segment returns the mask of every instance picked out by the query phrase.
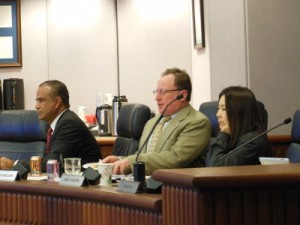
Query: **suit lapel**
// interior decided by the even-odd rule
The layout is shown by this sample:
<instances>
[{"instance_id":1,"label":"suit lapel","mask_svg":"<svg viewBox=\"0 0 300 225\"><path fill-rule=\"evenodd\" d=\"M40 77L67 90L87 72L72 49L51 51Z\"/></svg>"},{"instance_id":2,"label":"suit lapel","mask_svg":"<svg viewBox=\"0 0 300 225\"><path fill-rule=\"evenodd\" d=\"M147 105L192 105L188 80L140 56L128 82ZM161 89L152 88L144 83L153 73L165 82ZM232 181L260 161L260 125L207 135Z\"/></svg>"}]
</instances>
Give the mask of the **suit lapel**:
<instances>
[{"instance_id":1,"label":"suit lapel","mask_svg":"<svg viewBox=\"0 0 300 225\"><path fill-rule=\"evenodd\" d=\"M187 116L191 110L193 108L189 105L187 105L187 106L180 110L173 119L170 120L167 126L163 131L161 138L159 138L155 151L158 152L160 152L163 148L167 140L170 138L174 131L181 123Z\"/></svg>"},{"instance_id":2,"label":"suit lapel","mask_svg":"<svg viewBox=\"0 0 300 225\"><path fill-rule=\"evenodd\" d=\"M156 116L147 123L144 129L146 130L142 131L146 134L141 136L143 136L144 137L140 139L140 144L144 144L144 143L155 123L159 117L160 116ZM147 147L148 143L146 143L141 152L146 152Z\"/></svg>"},{"instance_id":3,"label":"suit lapel","mask_svg":"<svg viewBox=\"0 0 300 225\"><path fill-rule=\"evenodd\" d=\"M70 109L66 109L59 118L57 122L56 123L54 132L52 133L51 141L51 145L54 140L55 140L57 132L55 132L55 131L59 130L61 122L60 124L61 120L62 121L65 114L70 111Z\"/></svg>"}]
</instances>

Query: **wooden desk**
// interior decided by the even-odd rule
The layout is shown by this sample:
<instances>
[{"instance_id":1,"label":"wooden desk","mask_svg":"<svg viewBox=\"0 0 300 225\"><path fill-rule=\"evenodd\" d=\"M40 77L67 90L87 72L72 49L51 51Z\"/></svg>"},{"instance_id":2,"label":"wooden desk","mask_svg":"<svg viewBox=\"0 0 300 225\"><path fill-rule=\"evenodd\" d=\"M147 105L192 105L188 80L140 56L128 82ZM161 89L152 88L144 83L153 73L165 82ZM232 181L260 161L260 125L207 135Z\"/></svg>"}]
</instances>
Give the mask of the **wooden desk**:
<instances>
[{"instance_id":1,"label":"wooden desk","mask_svg":"<svg viewBox=\"0 0 300 225\"><path fill-rule=\"evenodd\" d=\"M269 224L284 225L296 225L300 224L300 216L298 212L300 211L300 164L288 164L284 165L268 165L224 167L162 170L155 171L153 175L154 179L164 182L162 190L163 202L163 225L257 225L265 225Z\"/></svg>"},{"instance_id":2,"label":"wooden desk","mask_svg":"<svg viewBox=\"0 0 300 225\"><path fill-rule=\"evenodd\" d=\"M274 158L275 157L286 157L287 149L291 142L291 136L289 135L269 135L268 137L271 144L272 149ZM103 158L107 156L112 154L112 150L115 142L116 137L114 136L95 136L96 140L99 145L101 149Z\"/></svg>"},{"instance_id":3,"label":"wooden desk","mask_svg":"<svg viewBox=\"0 0 300 225\"><path fill-rule=\"evenodd\" d=\"M162 224L161 207L162 197L158 194L129 194L117 192L115 187L101 187L97 186L81 187L72 187L60 185L56 183L47 183L47 181L18 181L16 182L0 182L0 224L30 224L89 225L95 224L104 225L125 225Z\"/></svg>"},{"instance_id":4,"label":"wooden desk","mask_svg":"<svg viewBox=\"0 0 300 225\"><path fill-rule=\"evenodd\" d=\"M102 158L106 158L105 157L112 154L112 150L115 142L116 136L95 136L95 138L97 142L100 147L102 155Z\"/></svg>"},{"instance_id":5,"label":"wooden desk","mask_svg":"<svg viewBox=\"0 0 300 225\"><path fill-rule=\"evenodd\" d=\"M291 135L270 135L268 136L272 149L274 158L275 157L286 157L287 155L287 150L289 146L291 143Z\"/></svg>"}]
</instances>

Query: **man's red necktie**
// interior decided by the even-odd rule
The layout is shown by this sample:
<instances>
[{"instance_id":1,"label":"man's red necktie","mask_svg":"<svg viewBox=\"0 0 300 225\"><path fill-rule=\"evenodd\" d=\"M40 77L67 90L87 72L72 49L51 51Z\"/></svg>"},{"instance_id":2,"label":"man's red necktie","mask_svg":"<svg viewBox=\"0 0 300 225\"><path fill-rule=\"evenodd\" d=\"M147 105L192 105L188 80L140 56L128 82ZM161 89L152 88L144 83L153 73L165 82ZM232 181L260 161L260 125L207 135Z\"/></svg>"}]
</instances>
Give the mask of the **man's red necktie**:
<instances>
[{"instance_id":1,"label":"man's red necktie","mask_svg":"<svg viewBox=\"0 0 300 225\"><path fill-rule=\"evenodd\" d=\"M50 146L51 148L50 144L52 133L53 131L51 127L50 127L47 132L47 136L46 147L46 155L50 150Z\"/></svg>"}]
</instances>

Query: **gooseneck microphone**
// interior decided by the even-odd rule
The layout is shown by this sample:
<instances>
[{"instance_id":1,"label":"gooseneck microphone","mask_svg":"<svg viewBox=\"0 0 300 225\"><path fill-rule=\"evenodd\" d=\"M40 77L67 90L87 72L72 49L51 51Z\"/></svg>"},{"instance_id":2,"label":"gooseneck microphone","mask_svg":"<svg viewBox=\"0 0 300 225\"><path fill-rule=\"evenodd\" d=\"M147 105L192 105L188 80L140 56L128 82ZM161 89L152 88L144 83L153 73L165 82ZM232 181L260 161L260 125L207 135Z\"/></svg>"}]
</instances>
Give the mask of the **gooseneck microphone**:
<instances>
[{"instance_id":1,"label":"gooseneck microphone","mask_svg":"<svg viewBox=\"0 0 300 225\"><path fill-rule=\"evenodd\" d=\"M224 157L229 155L243 147L248 144L264 135L273 130L285 124L289 124L292 120L291 118L286 118L283 122L275 126L270 129L265 131L258 135L246 142L234 149L229 152L218 159L222 159Z\"/></svg>"},{"instance_id":2,"label":"gooseneck microphone","mask_svg":"<svg viewBox=\"0 0 300 225\"><path fill-rule=\"evenodd\" d=\"M163 117L164 114L166 110L169 106L170 105L174 102L183 98L184 96L185 95L181 94L177 96L176 97L176 98L167 104L167 105L164 109L160 116L155 123L152 128L145 141L141 147L137 152L136 160L135 160L137 163L139 155L140 154L142 149L143 149L145 145L148 141L155 128Z\"/></svg>"},{"instance_id":3,"label":"gooseneck microphone","mask_svg":"<svg viewBox=\"0 0 300 225\"><path fill-rule=\"evenodd\" d=\"M174 102L183 98L184 96L183 94L179 94L175 99L168 103L159 117L156 121L147 137L145 141L141 147L137 152L136 158L135 162L133 166L133 171L134 181L141 182L139 183L138 192L143 192L145 187L145 163L143 162L138 162L138 158L142 150L148 141L155 128L158 124L162 118L167 108ZM147 188L146 189L147 191Z\"/></svg>"}]
</instances>

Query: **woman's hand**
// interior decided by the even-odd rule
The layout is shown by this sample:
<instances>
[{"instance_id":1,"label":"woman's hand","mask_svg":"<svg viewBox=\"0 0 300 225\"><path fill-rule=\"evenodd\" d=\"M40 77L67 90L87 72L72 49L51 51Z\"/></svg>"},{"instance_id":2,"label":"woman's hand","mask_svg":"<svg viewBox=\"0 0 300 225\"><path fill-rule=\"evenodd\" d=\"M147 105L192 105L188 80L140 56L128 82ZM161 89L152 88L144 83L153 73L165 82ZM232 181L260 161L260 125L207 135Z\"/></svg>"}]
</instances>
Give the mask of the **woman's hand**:
<instances>
[{"instance_id":1,"label":"woman's hand","mask_svg":"<svg viewBox=\"0 0 300 225\"><path fill-rule=\"evenodd\" d=\"M221 132L224 132L230 135L231 135L231 129L228 123L227 123L221 128Z\"/></svg>"}]
</instances>

